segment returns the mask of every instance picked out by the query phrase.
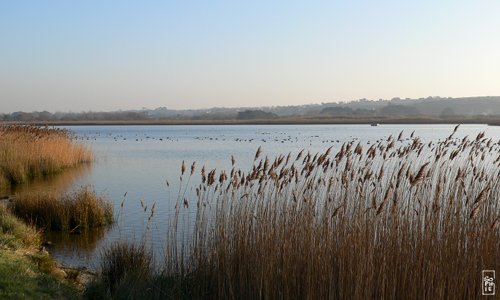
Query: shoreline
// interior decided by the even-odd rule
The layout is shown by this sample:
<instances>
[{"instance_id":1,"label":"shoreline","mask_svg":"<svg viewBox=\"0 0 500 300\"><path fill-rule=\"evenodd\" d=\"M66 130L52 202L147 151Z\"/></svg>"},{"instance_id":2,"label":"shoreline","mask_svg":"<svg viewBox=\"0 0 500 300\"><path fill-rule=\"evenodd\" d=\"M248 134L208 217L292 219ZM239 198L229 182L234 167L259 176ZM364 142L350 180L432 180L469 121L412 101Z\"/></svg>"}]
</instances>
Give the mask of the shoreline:
<instances>
[{"instance_id":1,"label":"shoreline","mask_svg":"<svg viewBox=\"0 0 500 300\"><path fill-rule=\"evenodd\" d=\"M375 118L336 118L320 117L316 118L298 117L284 117L273 119L253 119L249 120L229 119L190 120L186 119L176 120L100 120L64 121L43 121L17 122L0 122L1 125L24 125L47 126L116 126L139 125L370 125L374 124L381 125L416 124L455 124L485 124L491 126L500 126L500 121L498 118L486 117L464 118L466 117L448 118L427 117L403 118L389 118L385 117Z\"/></svg>"},{"instance_id":2,"label":"shoreline","mask_svg":"<svg viewBox=\"0 0 500 300\"><path fill-rule=\"evenodd\" d=\"M12 214L7 208L10 198L3 198L0 202L0 235L0 287L0 298L25 298L28 294L30 299L68 298L73 297L79 300L84 290L86 284L95 278L95 274L88 270L71 268L63 266L53 258L43 245L44 234Z\"/></svg>"}]
</instances>

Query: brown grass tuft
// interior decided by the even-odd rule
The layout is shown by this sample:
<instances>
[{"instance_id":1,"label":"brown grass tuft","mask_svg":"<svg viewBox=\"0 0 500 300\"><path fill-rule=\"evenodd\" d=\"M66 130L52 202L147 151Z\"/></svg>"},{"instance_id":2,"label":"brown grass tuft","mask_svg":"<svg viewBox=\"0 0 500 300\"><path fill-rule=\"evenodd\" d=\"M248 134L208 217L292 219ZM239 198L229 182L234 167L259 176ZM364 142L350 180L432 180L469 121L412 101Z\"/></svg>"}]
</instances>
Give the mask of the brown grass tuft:
<instances>
[{"instance_id":1,"label":"brown grass tuft","mask_svg":"<svg viewBox=\"0 0 500 300\"><path fill-rule=\"evenodd\" d=\"M113 207L110 201L97 195L90 187L84 187L71 194L62 195L47 192L43 193L24 193L17 196L17 198L11 205L13 212L19 217L30 223L34 224L40 228L48 230L74 232L104 226L113 223Z\"/></svg>"}]
</instances>

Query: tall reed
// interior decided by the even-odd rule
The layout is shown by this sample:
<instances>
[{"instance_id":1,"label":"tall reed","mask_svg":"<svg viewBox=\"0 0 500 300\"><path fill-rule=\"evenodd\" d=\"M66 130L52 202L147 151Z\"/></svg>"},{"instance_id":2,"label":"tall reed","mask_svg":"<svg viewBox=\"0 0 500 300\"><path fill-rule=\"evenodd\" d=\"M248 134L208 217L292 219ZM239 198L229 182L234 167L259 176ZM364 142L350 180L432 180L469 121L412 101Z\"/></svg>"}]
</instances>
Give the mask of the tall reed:
<instances>
[{"instance_id":1,"label":"tall reed","mask_svg":"<svg viewBox=\"0 0 500 300\"><path fill-rule=\"evenodd\" d=\"M42 127L14 125L0 125L0 182L4 188L8 185L13 185L25 182L34 178L47 176L59 172L65 168L72 167L81 163L92 161L92 152L85 146L80 144L74 143L73 138L69 131L61 129Z\"/></svg>"},{"instance_id":2,"label":"tall reed","mask_svg":"<svg viewBox=\"0 0 500 300\"><path fill-rule=\"evenodd\" d=\"M468 299L481 297L481 269L500 269L500 180L500 144L487 138L481 133L474 139L455 139L452 135L443 141L424 143L416 136L405 142L401 136L397 139L392 137L369 146L348 142L334 155L329 148L325 153L313 154L303 151L296 155L286 154L273 158L261 157L263 152L259 147L253 167L248 173L234 167L230 172L202 169L202 182L197 186L195 198L178 197L177 218L173 221L163 267L148 298L180 297L224 299L352 299L379 298L432 299ZM196 219L190 245L178 245L177 240L182 227L176 226L183 209L189 209L190 204L196 205Z\"/></svg>"}]
</instances>

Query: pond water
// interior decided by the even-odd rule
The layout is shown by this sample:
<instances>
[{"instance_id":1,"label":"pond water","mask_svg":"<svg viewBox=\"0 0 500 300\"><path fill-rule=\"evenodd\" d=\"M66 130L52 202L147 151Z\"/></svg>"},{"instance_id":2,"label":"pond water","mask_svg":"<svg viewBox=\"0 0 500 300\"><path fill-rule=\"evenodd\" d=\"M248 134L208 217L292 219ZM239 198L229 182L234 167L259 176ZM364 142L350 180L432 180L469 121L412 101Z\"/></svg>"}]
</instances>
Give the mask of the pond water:
<instances>
[{"instance_id":1,"label":"pond water","mask_svg":"<svg viewBox=\"0 0 500 300\"><path fill-rule=\"evenodd\" d=\"M189 171L192 162L196 162L196 173L188 182L185 176L181 193L194 198L194 189L200 181L199 172L204 164L209 171L213 168L231 170L231 155L236 159L236 167L244 171L251 168L257 148L262 147L262 155L272 157L290 152L294 155L303 149L312 153L322 152L331 146L334 154L344 142L354 140L366 145L399 133L403 130L403 139L409 138L413 131L425 142L443 140L453 132L454 125L263 125L259 126L235 125L222 126L194 125L190 126L72 126L66 127L75 133L79 142L89 145L94 152L96 160L93 164L67 172L49 181L33 183L23 189L55 189L63 191L71 191L81 186L90 185L114 202L116 224L110 228L101 230L92 234L72 235L48 234L47 238L52 242L51 253L60 263L77 267L98 268L101 251L105 245L117 240L138 240L147 238L153 247L155 254L160 257L165 245L168 224L174 213L174 208L179 194L181 167L183 159ZM462 138L467 135L472 138L483 131L497 143L500 138L500 127L481 125L461 125L455 137ZM189 223L196 210L196 206L185 211L184 222ZM149 210L155 203L155 215L148 225ZM141 201L148 208L145 213Z\"/></svg>"}]
</instances>

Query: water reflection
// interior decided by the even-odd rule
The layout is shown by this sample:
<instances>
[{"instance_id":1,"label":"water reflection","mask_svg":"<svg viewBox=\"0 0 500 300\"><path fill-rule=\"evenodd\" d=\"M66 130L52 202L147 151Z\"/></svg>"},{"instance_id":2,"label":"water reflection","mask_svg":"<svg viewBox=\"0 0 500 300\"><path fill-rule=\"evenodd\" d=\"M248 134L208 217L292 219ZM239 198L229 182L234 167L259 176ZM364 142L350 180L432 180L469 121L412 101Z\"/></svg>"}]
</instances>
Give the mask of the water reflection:
<instances>
[{"instance_id":1,"label":"water reflection","mask_svg":"<svg viewBox=\"0 0 500 300\"><path fill-rule=\"evenodd\" d=\"M72 234L65 232L45 232L43 237L44 245L55 258L60 262L74 266L84 267L86 265L79 263L83 261L95 260L95 253L101 242L111 227L97 228L80 232L77 234ZM52 193L61 194L73 192L76 183L84 177L91 173L93 168L93 164L85 164L75 168L68 169L59 174L14 187L11 192L15 197L20 198L27 194L40 193Z\"/></svg>"},{"instance_id":2,"label":"water reflection","mask_svg":"<svg viewBox=\"0 0 500 300\"><path fill-rule=\"evenodd\" d=\"M83 176L90 173L92 169L92 164L84 164L77 167L68 169L58 174L44 178L38 179L31 182L13 187L12 193L19 197L26 193L34 193L42 191L47 192L63 193L67 192L78 179Z\"/></svg>"},{"instance_id":3,"label":"water reflection","mask_svg":"<svg viewBox=\"0 0 500 300\"><path fill-rule=\"evenodd\" d=\"M72 234L60 232L47 232L44 236L46 246L49 250L49 252L54 252L60 255L73 258L74 259L85 259L85 260L93 258L95 250L99 243L105 235L109 228L97 228L91 230L83 231L78 234Z\"/></svg>"}]
</instances>

